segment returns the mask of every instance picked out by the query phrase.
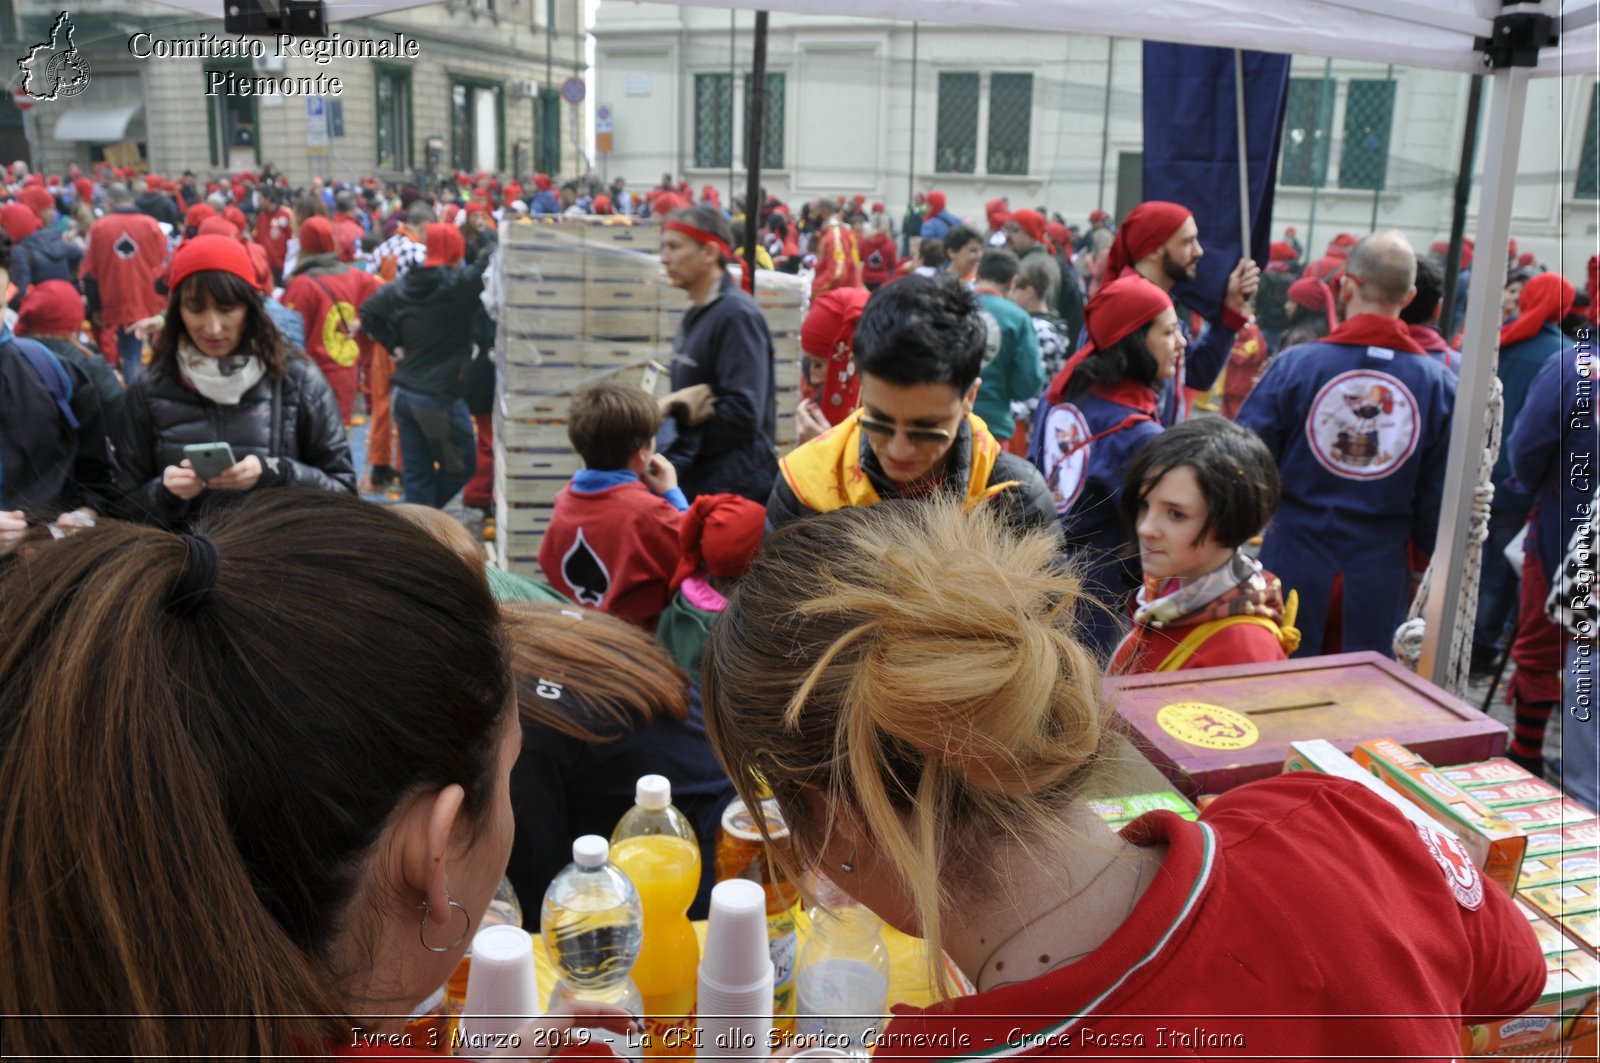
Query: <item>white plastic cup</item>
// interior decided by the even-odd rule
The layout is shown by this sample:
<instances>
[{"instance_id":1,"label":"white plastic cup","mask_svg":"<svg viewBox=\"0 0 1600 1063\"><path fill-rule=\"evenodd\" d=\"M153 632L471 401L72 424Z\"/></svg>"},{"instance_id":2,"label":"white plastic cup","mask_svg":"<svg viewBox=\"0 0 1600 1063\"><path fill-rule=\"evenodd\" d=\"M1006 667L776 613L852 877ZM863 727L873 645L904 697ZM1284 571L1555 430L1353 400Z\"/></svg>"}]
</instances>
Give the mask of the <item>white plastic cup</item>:
<instances>
[{"instance_id":1,"label":"white plastic cup","mask_svg":"<svg viewBox=\"0 0 1600 1063\"><path fill-rule=\"evenodd\" d=\"M486 1056L500 1036L513 1033L530 1019L542 1014L531 935L519 927L507 925L493 925L481 929L473 939L468 982L460 1028L466 1043L463 1054ZM473 1044L480 1036L485 1047L479 1049Z\"/></svg>"},{"instance_id":2,"label":"white plastic cup","mask_svg":"<svg viewBox=\"0 0 1600 1063\"><path fill-rule=\"evenodd\" d=\"M707 934L699 969L701 982L726 991L739 992L773 976L769 950L765 891L759 884L743 879L732 879L715 885L711 895Z\"/></svg>"},{"instance_id":3,"label":"white plastic cup","mask_svg":"<svg viewBox=\"0 0 1600 1063\"><path fill-rule=\"evenodd\" d=\"M768 949L766 895L761 886L748 880L736 879L718 883L712 890L706 940L700 964L696 1007L701 1037L698 1055L701 1059L764 1057L768 1054L772 1020L774 970Z\"/></svg>"}]
</instances>

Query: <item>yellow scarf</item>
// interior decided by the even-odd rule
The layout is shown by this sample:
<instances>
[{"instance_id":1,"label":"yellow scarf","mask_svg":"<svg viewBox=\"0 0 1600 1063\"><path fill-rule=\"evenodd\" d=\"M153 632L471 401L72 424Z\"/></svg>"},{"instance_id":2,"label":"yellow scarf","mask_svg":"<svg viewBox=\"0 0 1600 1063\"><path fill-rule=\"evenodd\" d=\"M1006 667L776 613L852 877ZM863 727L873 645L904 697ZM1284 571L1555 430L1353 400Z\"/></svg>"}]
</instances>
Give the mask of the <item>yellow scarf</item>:
<instances>
[{"instance_id":1,"label":"yellow scarf","mask_svg":"<svg viewBox=\"0 0 1600 1063\"><path fill-rule=\"evenodd\" d=\"M848 418L783 458L780 467L785 479L801 504L815 512L824 513L851 506L868 506L882 499L861 465L861 418L864 411L858 408ZM1002 452L1000 445L977 415L969 413L967 417L972 442L968 481L965 493L965 508L969 511L981 502L1021 482L1012 480L990 486L988 481Z\"/></svg>"}]
</instances>

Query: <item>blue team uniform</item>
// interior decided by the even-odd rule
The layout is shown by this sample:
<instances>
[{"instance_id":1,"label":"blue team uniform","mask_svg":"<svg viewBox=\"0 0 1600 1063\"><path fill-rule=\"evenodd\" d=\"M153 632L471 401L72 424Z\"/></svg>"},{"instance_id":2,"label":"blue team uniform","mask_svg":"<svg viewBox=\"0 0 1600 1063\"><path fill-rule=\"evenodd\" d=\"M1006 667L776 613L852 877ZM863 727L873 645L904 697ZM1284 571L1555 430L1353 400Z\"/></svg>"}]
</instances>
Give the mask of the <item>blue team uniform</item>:
<instances>
[{"instance_id":1,"label":"blue team uniform","mask_svg":"<svg viewBox=\"0 0 1600 1063\"><path fill-rule=\"evenodd\" d=\"M1408 610L1410 596L1408 540L1425 554L1434 549L1457 382L1442 361L1420 352L1397 319L1359 314L1322 341L1293 347L1277 355L1239 412L1236 422L1257 432L1277 458L1283 482L1282 500L1267 532L1259 560L1299 597L1300 657L1338 651L1374 650L1392 656L1392 636ZM1338 624L1343 640L1336 648L1324 645L1329 624ZM1340 587L1338 616L1329 615Z\"/></svg>"}]
</instances>

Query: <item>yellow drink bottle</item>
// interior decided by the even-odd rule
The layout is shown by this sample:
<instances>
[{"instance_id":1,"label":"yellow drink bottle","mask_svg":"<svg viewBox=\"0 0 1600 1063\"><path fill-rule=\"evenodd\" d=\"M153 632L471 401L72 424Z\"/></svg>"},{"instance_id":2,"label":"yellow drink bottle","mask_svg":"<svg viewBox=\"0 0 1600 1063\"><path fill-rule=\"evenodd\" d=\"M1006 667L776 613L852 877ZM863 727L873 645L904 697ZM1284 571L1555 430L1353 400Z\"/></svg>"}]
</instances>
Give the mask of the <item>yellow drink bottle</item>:
<instances>
[{"instance_id":1,"label":"yellow drink bottle","mask_svg":"<svg viewBox=\"0 0 1600 1063\"><path fill-rule=\"evenodd\" d=\"M612 833L611 861L628 875L638 891L643 909L643 943L632 976L645 1002L645 1054L655 1058L694 1058L693 1023L700 945L687 912L697 892L701 870L700 848L688 819L671 802L671 784L664 776L646 775L637 780L635 806L626 813Z\"/></svg>"}]
</instances>

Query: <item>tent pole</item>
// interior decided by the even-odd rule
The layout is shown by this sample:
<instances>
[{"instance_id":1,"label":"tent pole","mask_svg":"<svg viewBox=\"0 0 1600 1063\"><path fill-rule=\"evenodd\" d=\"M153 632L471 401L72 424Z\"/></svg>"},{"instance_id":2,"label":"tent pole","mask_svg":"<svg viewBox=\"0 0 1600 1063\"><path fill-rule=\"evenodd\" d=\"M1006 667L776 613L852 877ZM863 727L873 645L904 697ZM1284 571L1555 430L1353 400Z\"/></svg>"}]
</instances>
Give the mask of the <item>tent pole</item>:
<instances>
[{"instance_id":1,"label":"tent pole","mask_svg":"<svg viewBox=\"0 0 1600 1063\"><path fill-rule=\"evenodd\" d=\"M1107 36L1108 47L1105 88L1102 123L1102 146L1097 199L1095 209L1105 210L1105 182L1110 145L1109 136L1109 117L1111 106L1112 85L1116 37Z\"/></svg>"},{"instance_id":2,"label":"tent pole","mask_svg":"<svg viewBox=\"0 0 1600 1063\"><path fill-rule=\"evenodd\" d=\"M1331 105L1328 98L1331 84L1332 57L1327 57L1325 61L1324 73L1319 91L1316 134L1322 141L1315 145L1313 153L1314 181L1312 186L1309 216L1306 235L1303 247L1307 262L1315 261L1315 252L1314 234L1319 192L1324 180L1327 155L1331 141Z\"/></svg>"},{"instance_id":3,"label":"tent pole","mask_svg":"<svg viewBox=\"0 0 1600 1063\"><path fill-rule=\"evenodd\" d=\"M1243 51L1237 48L1232 51L1235 79L1236 115L1241 231L1241 257L1252 258L1252 232L1249 187L1248 149Z\"/></svg>"},{"instance_id":4,"label":"tent pole","mask_svg":"<svg viewBox=\"0 0 1600 1063\"><path fill-rule=\"evenodd\" d=\"M742 235L745 254L744 268L746 281L745 289L754 295L757 264L758 234L760 207L760 188L767 102L766 79L768 31L768 12L759 9L755 16L749 114L747 118L746 144L747 148L747 183L744 231Z\"/></svg>"},{"instance_id":5,"label":"tent pole","mask_svg":"<svg viewBox=\"0 0 1600 1063\"><path fill-rule=\"evenodd\" d=\"M1450 237L1444 270L1443 300L1439 319L1442 331L1448 338L1453 331L1455 311L1459 296L1458 287L1467 209L1475 161L1484 79L1483 75L1472 75L1470 79L1465 125L1453 203Z\"/></svg>"},{"instance_id":6,"label":"tent pole","mask_svg":"<svg viewBox=\"0 0 1600 1063\"><path fill-rule=\"evenodd\" d=\"M916 135L917 123L916 119L918 82L919 23L913 20L912 29L912 50L910 84L910 121L908 145L908 207L915 202L916 184Z\"/></svg>"},{"instance_id":7,"label":"tent pole","mask_svg":"<svg viewBox=\"0 0 1600 1063\"><path fill-rule=\"evenodd\" d=\"M1498 354L1500 285L1481 282L1469 289L1466 322L1466 340L1452 423L1437 538L1432 560L1435 582L1423 613L1427 627L1417 671L1443 688L1448 681L1457 622L1456 612L1464 580L1463 564L1481 453L1487 434L1484 415ZM1499 278L1505 274L1511 211L1517 167L1516 150L1489 152L1485 161L1477 225L1474 271L1481 278ZM1517 145L1525 114L1530 67L1507 67L1492 73L1488 144Z\"/></svg>"},{"instance_id":8,"label":"tent pole","mask_svg":"<svg viewBox=\"0 0 1600 1063\"><path fill-rule=\"evenodd\" d=\"M1371 220L1368 232L1376 232L1380 205L1380 197L1382 189L1381 181L1373 190ZM1389 63L1386 75L1386 83L1392 87L1394 80L1393 75L1394 65ZM1391 136L1386 132L1385 141L1385 150L1387 155Z\"/></svg>"}]
</instances>

